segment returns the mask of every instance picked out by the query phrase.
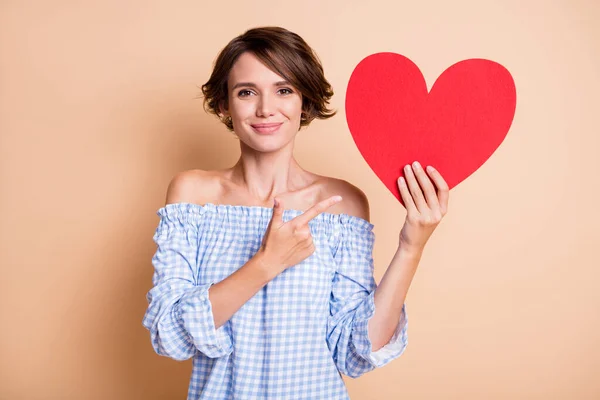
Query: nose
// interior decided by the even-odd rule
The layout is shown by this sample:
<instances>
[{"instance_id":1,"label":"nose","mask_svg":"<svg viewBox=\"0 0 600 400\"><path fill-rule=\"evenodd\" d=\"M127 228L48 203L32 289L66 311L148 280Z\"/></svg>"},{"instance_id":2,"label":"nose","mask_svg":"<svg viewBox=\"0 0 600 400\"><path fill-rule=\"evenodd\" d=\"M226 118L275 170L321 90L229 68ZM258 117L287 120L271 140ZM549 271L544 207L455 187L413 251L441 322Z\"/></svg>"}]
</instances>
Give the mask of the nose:
<instances>
[{"instance_id":1,"label":"nose","mask_svg":"<svg viewBox=\"0 0 600 400\"><path fill-rule=\"evenodd\" d=\"M257 105L257 116L264 117L268 117L274 115L274 111L275 105L273 99L268 95L262 95L259 97L259 101Z\"/></svg>"}]
</instances>

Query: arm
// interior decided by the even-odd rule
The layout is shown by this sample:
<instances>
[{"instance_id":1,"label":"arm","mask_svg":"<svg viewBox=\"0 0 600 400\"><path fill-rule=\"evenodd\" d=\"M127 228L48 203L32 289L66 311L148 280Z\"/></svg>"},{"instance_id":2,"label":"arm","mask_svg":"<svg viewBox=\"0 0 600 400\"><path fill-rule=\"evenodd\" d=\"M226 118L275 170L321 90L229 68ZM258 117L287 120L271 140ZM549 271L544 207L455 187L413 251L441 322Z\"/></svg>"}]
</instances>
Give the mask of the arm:
<instances>
[{"instance_id":1,"label":"arm","mask_svg":"<svg viewBox=\"0 0 600 400\"><path fill-rule=\"evenodd\" d=\"M157 249L152 259L154 270L152 281L153 286L147 294L148 307L144 316L143 325L149 330L153 347L158 354L178 360L187 360L199 351L210 357L221 357L232 352L232 344L227 327L217 329L214 325L211 305L208 299L208 291L213 282L197 282L198 273L196 261L199 229L201 217L192 213L184 205L168 205L159 211L161 218L155 234L153 238L157 245Z\"/></svg>"},{"instance_id":2,"label":"arm","mask_svg":"<svg viewBox=\"0 0 600 400\"><path fill-rule=\"evenodd\" d=\"M332 239L332 253L337 266L334 278L330 303L330 317L328 323L328 343L338 370L346 375L354 378L383 365L402 354L408 343L407 331L408 321L404 303L400 303L399 313L390 320L380 322L391 314L385 311L385 305L379 300L376 308L375 298L380 296L376 292L377 285L373 277L374 267L372 253L375 237L370 225L370 209L368 199L364 192L357 187L345 181L339 181L340 185L335 188L341 192L345 200L338 205L337 212L361 218L357 219L340 218L341 223ZM378 326L382 323L391 329L385 331ZM397 301L404 298L391 296ZM384 287L390 286L388 278ZM390 293L386 290L380 293Z\"/></svg>"},{"instance_id":3,"label":"arm","mask_svg":"<svg viewBox=\"0 0 600 400\"><path fill-rule=\"evenodd\" d=\"M328 320L328 343L338 370L348 376L354 378L386 364L403 353L408 343L407 335L408 321L404 305L401 306L400 318L396 322L392 335L383 347L375 349L371 341L368 327L376 312L376 308L374 299L377 287L373 275L374 268L372 254L375 237L367 222L354 219L342 218L334 238L332 251L336 266L330 302L330 316Z\"/></svg>"},{"instance_id":4,"label":"arm","mask_svg":"<svg viewBox=\"0 0 600 400\"><path fill-rule=\"evenodd\" d=\"M390 341L398 325L402 314L402 310L407 294L421 257L421 252L405 250L402 246L399 246L392 260L376 290L374 296L375 308L375 313L369 322L368 329L373 351L377 351Z\"/></svg>"},{"instance_id":5,"label":"arm","mask_svg":"<svg viewBox=\"0 0 600 400\"><path fill-rule=\"evenodd\" d=\"M231 275L220 282L213 285L209 291L209 298L212 305L215 326L218 328L225 324L239 309L263 287L269 282L276 277L275 268L268 267L264 260L263 253L259 252L239 269Z\"/></svg>"},{"instance_id":6,"label":"arm","mask_svg":"<svg viewBox=\"0 0 600 400\"><path fill-rule=\"evenodd\" d=\"M449 192L449 187L439 172L432 167L427 167L427 172L416 161L412 166L406 165L404 171L406 178L398 178L398 187L407 210L407 216L400 234L400 244L376 291L375 295L376 313L369 323L369 335L373 341L373 348L377 349L384 345L390 338L401 315L401 310L422 255L425 246L431 235L447 211Z\"/></svg>"},{"instance_id":7,"label":"arm","mask_svg":"<svg viewBox=\"0 0 600 400\"><path fill-rule=\"evenodd\" d=\"M258 253L234 273L220 282L197 282L196 253L197 240L190 222L179 224L169 220L173 215L162 220L155 238L158 248L152 260L155 268L153 279L154 287L147 293L148 307L143 323L150 332L153 346L157 354L167 356L177 360L187 360L198 350L212 359L228 355L233 351L230 328L227 323L231 316L259 290L275 276L271 269L267 269L262 261L262 254Z\"/></svg>"},{"instance_id":8,"label":"arm","mask_svg":"<svg viewBox=\"0 0 600 400\"><path fill-rule=\"evenodd\" d=\"M236 312L264 286L278 275L281 271L267 263L263 252L258 252L253 258L227 278L211 286L208 292L214 318L214 324L217 329L224 325ZM203 171L195 170L178 173L171 181L167 190L166 204L185 202L192 202L198 192L204 193L213 191L212 181L204 176Z\"/></svg>"},{"instance_id":9,"label":"arm","mask_svg":"<svg viewBox=\"0 0 600 400\"><path fill-rule=\"evenodd\" d=\"M202 217L196 213L190 213L185 203L179 204L167 203L161 214L161 219L154 238L158 248L152 260L155 270L153 277L153 288L147 293L148 307L142 324L151 332L152 345L157 353L178 360L187 360L199 351L212 358L228 355L233 350L228 321L235 312L268 282L276 276L276 271L272 268L267 269L262 253L258 253L237 271L221 282L198 282L197 256L198 252L198 239L202 232ZM172 183L169 189L168 200L176 201L182 187Z\"/></svg>"}]
</instances>

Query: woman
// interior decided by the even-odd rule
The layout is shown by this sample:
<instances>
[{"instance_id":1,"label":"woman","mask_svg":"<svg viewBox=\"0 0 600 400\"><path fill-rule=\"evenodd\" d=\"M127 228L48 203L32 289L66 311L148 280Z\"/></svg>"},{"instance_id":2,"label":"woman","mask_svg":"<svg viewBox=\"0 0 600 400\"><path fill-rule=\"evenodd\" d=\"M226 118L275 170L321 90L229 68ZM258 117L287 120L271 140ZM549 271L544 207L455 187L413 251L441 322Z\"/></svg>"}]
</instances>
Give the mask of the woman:
<instances>
[{"instance_id":1,"label":"woman","mask_svg":"<svg viewBox=\"0 0 600 400\"><path fill-rule=\"evenodd\" d=\"M301 168L293 156L294 140L300 128L316 118L325 119L336 114L326 107L333 93L316 55L300 36L279 27L251 29L230 42L218 56L211 77L203 87L206 109L218 116L239 139L241 155L234 167L218 171L187 170L174 177L167 190L166 205L157 212L161 219L154 238L159 248L152 259L155 271L143 325L149 330L156 353L178 360L194 359L187 399L348 399L341 373L355 378L400 356L407 345L407 319L404 300L427 240L447 210L448 187L438 172L406 166L407 183L399 179L399 187L407 208L407 218L399 236L399 247L378 288L374 280L372 251L374 242L373 226L369 221L369 204L362 190L345 181L315 174Z\"/></svg>"}]
</instances>

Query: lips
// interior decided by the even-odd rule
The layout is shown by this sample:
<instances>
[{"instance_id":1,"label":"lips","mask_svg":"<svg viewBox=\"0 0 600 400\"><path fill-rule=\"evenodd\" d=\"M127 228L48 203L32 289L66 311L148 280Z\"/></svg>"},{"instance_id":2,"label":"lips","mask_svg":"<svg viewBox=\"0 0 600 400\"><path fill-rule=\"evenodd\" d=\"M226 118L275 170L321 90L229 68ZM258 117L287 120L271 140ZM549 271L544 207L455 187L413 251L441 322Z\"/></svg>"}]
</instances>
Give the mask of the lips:
<instances>
[{"instance_id":1,"label":"lips","mask_svg":"<svg viewBox=\"0 0 600 400\"><path fill-rule=\"evenodd\" d=\"M265 123L261 124L252 124L251 126L257 133L264 134L268 134L276 132L283 123Z\"/></svg>"}]
</instances>

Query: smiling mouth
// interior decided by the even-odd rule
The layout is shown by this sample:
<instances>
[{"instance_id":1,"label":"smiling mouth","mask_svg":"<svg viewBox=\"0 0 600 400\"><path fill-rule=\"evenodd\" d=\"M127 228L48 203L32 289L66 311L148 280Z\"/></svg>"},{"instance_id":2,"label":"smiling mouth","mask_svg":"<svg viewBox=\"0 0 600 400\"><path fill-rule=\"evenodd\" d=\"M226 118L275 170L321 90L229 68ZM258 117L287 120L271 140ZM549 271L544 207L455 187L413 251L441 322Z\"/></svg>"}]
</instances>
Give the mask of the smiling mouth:
<instances>
[{"instance_id":1,"label":"smiling mouth","mask_svg":"<svg viewBox=\"0 0 600 400\"><path fill-rule=\"evenodd\" d=\"M283 123L271 123L267 124L252 124L251 126L257 133L262 134L270 134L276 132Z\"/></svg>"}]
</instances>

